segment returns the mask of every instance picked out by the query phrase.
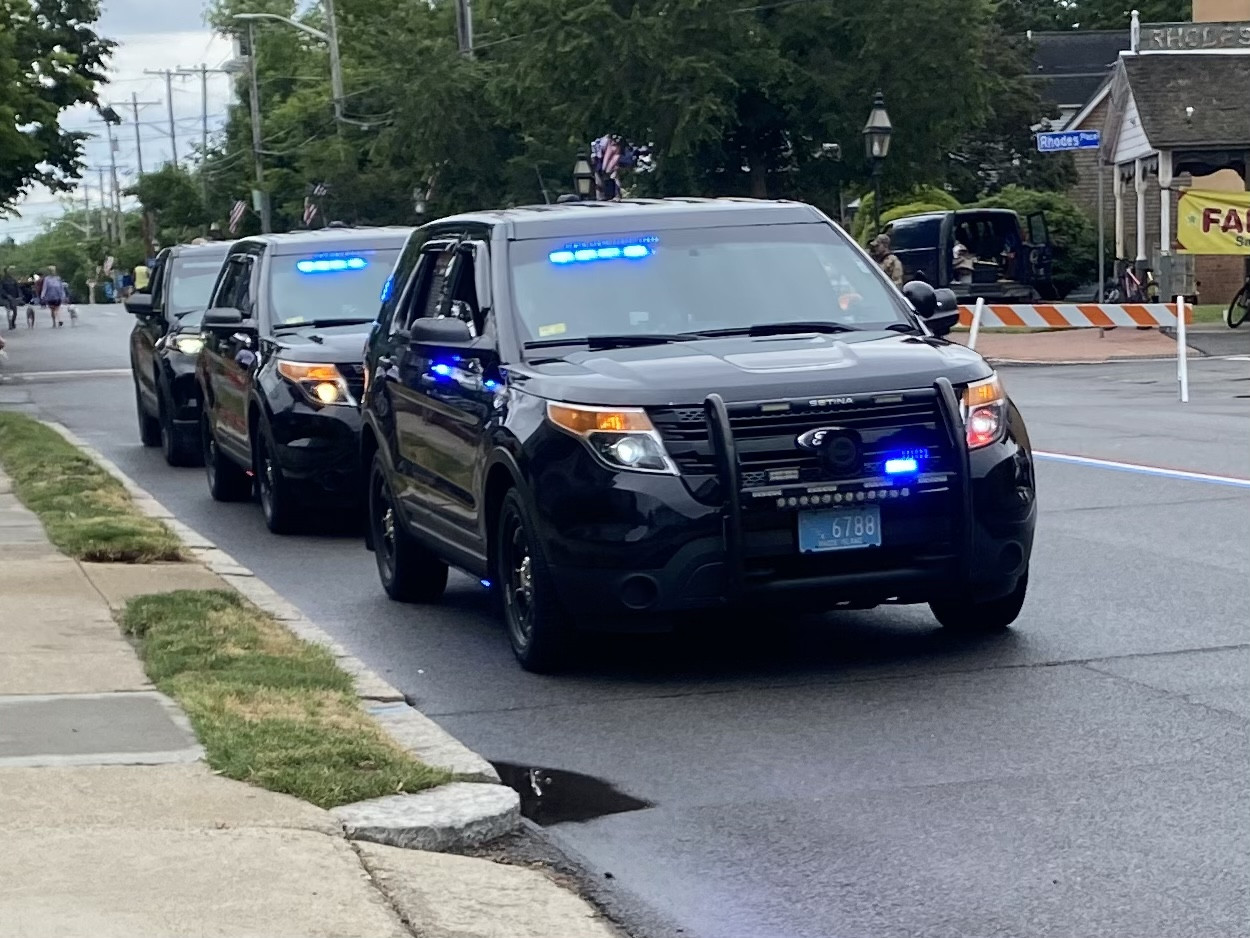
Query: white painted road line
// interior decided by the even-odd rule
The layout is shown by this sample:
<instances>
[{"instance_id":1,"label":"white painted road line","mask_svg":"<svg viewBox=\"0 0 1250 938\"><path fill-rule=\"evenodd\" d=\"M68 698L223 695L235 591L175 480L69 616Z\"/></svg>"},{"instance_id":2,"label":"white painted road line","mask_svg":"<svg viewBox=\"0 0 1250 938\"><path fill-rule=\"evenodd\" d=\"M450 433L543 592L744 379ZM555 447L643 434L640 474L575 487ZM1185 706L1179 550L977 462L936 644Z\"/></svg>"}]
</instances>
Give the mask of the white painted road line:
<instances>
[{"instance_id":1,"label":"white painted road line","mask_svg":"<svg viewBox=\"0 0 1250 938\"><path fill-rule=\"evenodd\" d=\"M1130 463L1066 454L1035 451L1034 455L1037 459L1118 471L1132 472L1149 475L1250 489L1250 479L1210 474Z\"/></svg>"}]
</instances>

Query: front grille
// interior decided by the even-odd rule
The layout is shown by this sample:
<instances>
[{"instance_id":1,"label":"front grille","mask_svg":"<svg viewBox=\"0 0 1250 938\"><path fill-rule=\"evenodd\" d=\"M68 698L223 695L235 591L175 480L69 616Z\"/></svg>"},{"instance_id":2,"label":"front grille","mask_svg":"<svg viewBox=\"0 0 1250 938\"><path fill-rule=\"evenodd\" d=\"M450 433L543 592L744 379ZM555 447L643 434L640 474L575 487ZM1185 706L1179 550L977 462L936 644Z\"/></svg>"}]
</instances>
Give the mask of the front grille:
<instances>
[{"instance_id":1,"label":"front grille","mask_svg":"<svg viewBox=\"0 0 1250 938\"><path fill-rule=\"evenodd\" d=\"M885 458L904 450L925 450L924 472L943 472L954 468L936 394L931 388L853 397L850 402L774 401L728 404L727 408L743 483L746 488L784 484L788 482L809 483L835 481L817 454L799 447L796 439L803 433L821 427L841 427L859 432L863 443L863 476L881 475ZM716 460L702 406L650 408L650 417L665 442L667 450L698 497L710 501L718 500Z\"/></svg>"},{"instance_id":2,"label":"front grille","mask_svg":"<svg viewBox=\"0 0 1250 938\"><path fill-rule=\"evenodd\" d=\"M360 363L345 364L341 363L336 366L342 375L352 396L358 403L361 399L364 391L364 366Z\"/></svg>"}]
</instances>

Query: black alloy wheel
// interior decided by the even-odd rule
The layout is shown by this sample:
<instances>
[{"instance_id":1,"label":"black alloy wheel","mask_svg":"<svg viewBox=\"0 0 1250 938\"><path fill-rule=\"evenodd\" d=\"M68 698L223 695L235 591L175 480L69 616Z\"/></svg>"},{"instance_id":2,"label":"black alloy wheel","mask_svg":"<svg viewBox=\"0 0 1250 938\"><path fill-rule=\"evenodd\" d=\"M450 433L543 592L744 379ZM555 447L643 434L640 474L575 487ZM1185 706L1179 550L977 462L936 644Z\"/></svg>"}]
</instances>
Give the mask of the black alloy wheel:
<instances>
[{"instance_id":1,"label":"black alloy wheel","mask_svg":"<svg viewBox=\"0 0 1250 938\"><path fill-rule=\"evenodd\" d=\"M174 467L198 466L202 457L200 442L193 433L177 427L173 422L166 396L163 392L158 391L161 446L167 464Z\"/></svg>"},{"instance_id":2,"label":"black alloy wheel","mask_svg":"<svg viewBox=\"0 0 1250 938\"><path fill-rule=\"evenodd\" d=\"M145 447L155 447L161 444L161 429L159 419L149 416L145 409L138 381L135 380L135 399L139 433L140 440Z\"/></svg>"},{"instance_id":3,"label":"black alloy wheel","mask_svg":"<svg viewBox=\"0 0 1250 938\"><path fill-rule=\"evenodd\" d=\"M568 658L572 636L569 620L556 594L555 586L520 494L513 488L505 496L500 512L496 545L497 556L494 568L499 579L506 630L514 655L525 670L541 673L558 670Z\"/></svg>"},{"instance_id":4,"label":"black alloy wheel","mask_svg":"<svg viewBox=\"0 0 1250 938\"><path fill-rule=\"evenodd\" d=\"M1224 316L1226 324L1231 328L1238 328L1250 315L1250 281L1248 281L1235 296L1226 311Z\"/></svg>"},{"instance_id":5,"label":"black alloy wheel","mask_svg":"<svg viewBox=\"0 0 1250 938\"><path fill-rule=\"evenodd\" d=\"M201 421L201 437L203 458L210 495L214 500L223 502L242 501L252 495L252 481L244 469L240 467L221 451L210 426L208 417L205 413Z\"/></svg>"},{"instance_id":6,"label":"black alloy wheel","mask_svg":"<svg viewBox=\"0 0 1250 938\"><path fill-rule=\"evenodd\" d=\"M368 496L368 519L374 547L374 554L380 581L390 599L402 602L435 603L444 595L448 577L448 565L410 535L399 516L399 509L388 482L381 454L377 453L371 463Z\"/></svg>"},{"instance_id":7,"label":"black alloy wheel","mask_svg":"<svg viewBox=\"0 0 1250 938\"><path fill-rule=\"evenodd\" d=\"M285 476L277 460L276 448L272 441L272 436L267 427L257 426L255 432L253 465L258 496L267 527L274 534L288 534L294 531L298 518L298 499L294 484Z\"/></svg>"}]
</instances>

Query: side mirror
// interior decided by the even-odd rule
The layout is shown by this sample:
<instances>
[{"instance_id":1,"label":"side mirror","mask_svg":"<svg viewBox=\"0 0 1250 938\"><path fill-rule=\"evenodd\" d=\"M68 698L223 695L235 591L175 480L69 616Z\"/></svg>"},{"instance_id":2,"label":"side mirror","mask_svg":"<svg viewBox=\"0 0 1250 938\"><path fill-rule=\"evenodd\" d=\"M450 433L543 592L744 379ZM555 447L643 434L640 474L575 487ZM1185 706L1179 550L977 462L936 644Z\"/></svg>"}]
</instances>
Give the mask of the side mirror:
<instances>
[{"instance_id":1,"label":"side mirror","mask_svg":"<svg viewBox=\"0 0 1250 938\"><path fill-rule=\"evenodd\" d=\"M445 348L467 348L472 345L474 338L468 325L460 319L451 317L416 319L412 324L409 331L410 342L417 345Z\"/></svg>"},{"instance_id":2,"label":"side mirror","mask_svg":"<svg viewBox=\"0 0 1250 938\"><path fill-rule=\"evenodd\" d=\"M937 292L929 284L919 280L908 281L903 287L902 291L905 297L918 315L927 321L936 313L938 306Z\"/></svg>"},{"instance_id":3,"label":"side mirror","mask_svg":"<svg viewBox=\"0 0 1250 938\"><path fill-rule=\"evenodd\" d=\"M202 325L205 330L236 330L244 323L244 318L240 310L234 308L216 307L206 311L202 320Z\"/></svg>"},{"instance_id":4,"label":"side mirror","mask_svg":"<svg viewBox=\"0 0 1250 938\"><path fill-rule=\"evenodd\" d=\"M928 317L926 323L935 336L944 337L950 333L958 323L960 314L958 299L952 290L945 288L935 290L935 309L932 315Z\"/></svg>"},{"instance_id":5,"label":"side mirror","mask_svg":"<svg viewBox=\"0 0 1250 938\"><path fill-rule=\"evenodd\" d=\"M127 312L133 315L142 317L153 315L152 298L150 294L135 293L126 300L124 305Z\"/></svg>"}]
</instances>

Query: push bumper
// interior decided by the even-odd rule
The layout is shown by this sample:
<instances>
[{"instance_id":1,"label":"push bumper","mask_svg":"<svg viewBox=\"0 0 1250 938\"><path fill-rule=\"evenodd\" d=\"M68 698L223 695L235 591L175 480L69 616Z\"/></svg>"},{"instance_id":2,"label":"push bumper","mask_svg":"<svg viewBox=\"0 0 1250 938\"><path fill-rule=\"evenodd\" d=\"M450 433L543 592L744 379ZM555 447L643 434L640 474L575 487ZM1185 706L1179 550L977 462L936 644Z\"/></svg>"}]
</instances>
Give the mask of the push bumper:
<instances>
[{"instance_id":1,"label":"push bumper","mask_svg":"<svg viewBox=\"0 0 1250 938\"><path fill-rule=\"evenodd\" d=\"M1010 593L1028 566L1036 517L1031 456L1026 443L1009 432L1003 441L970 453L965 448L957 398L950 383L940 378L933 388L957 464L946 479L891 492L878 488L883 536L881 547L804 554L798 550L797 517L803 506L785 504L801 487L768 491L766 506L756 498L760 493L743 487L725 404L714 394L705 402L705 415L715 451L723 504L709 505L695 498L679 478L622 473L609 479L587 480L587 468L539 489L560 492L560 498L538 506L548 563L563 601L585 626L654 628L654 616L641 615L783 600L788 608L824 609L889 602L923 602L949 596L969 596L986 600ZM853 482L842 487L848 501L858 490ZM816 500L795 494L807 506Z\"/></svg>"},{"instance_id":2,"label":"push bumper","mask_svg":"<svg viewBox=\"0 0 1250 938\"><path fill-rule=\"evenodd\" d=\"M270 425L273 433L277 459L284 476L292 481L330 493L356 494L360 488L359 451L360 415L354 407L330 406L320 408L292 399L285 409L273 416Z\"/></svg>"}]
</instances>

